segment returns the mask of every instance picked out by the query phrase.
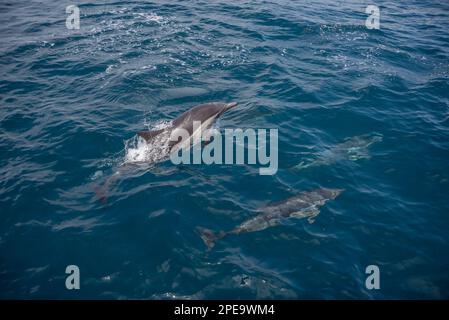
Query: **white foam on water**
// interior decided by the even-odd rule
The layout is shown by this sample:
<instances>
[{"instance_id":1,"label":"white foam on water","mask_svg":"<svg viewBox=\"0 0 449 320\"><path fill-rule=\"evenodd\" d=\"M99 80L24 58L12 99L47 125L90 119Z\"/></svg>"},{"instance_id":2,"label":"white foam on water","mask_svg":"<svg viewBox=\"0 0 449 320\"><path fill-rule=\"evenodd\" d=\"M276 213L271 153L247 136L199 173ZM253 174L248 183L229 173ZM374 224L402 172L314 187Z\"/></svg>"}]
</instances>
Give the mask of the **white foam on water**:
<instances>
[{"instance_id":1,"label":"white foam on water","mask_svg":"<svg viewBox=\"0 0 449 320\"><path fill-rule=\"evenodd\" d=\"M103 176L103 171L101 170L97 170L91 177L90 179L93 181L98 179Z\"/></svg>"},{"instance_id":2,"label":"white foam on water","mask_svg":"<svg viewBox=\"0 0 449 320\"><path fill-rule=\"evenodd\" d=\"M134 15L138 16L142 18L146 21L156 22L157 23L161 23L164 21L163 17L158 15L154 13L135 13Z\"/></svg>"},{"instance_id":3,"label":"white foam on water","mask_svg":"<svg viewBox=\"0 0 449 320\"><path fill-rule=\"evenodd\" d=\"M125 153L123 162L124 164L135 163L153 163L161 161L168 158L170 150L169 145L170 131L163 132L148 142L139 136L137 135L125 142ZM171 126L171 122L167 121L163 121L155 124L150 130L156 130L165 129Z\"/></svg>"}]
</instances>

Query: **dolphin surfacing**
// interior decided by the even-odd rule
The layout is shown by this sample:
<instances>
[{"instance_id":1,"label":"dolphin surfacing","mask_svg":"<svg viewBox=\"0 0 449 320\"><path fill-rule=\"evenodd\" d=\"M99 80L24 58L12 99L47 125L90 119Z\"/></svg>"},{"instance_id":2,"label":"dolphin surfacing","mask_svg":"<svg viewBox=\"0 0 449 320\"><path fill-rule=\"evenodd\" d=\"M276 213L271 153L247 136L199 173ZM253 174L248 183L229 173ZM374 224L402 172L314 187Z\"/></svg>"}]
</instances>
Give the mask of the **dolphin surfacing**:
<instances>
[{"instance_id":1,"label":"dolphin surfacing","mask_svg":"<svg viewBox=\"0 0 449 320\"><path fill-rule=\"evenodd\" d=\"M194 122L197 121L201 122L201 130L207 130L213 124L215 120L225 112L233 108L239 104L235 102L230 103L216 102L215 102L198 105L188 110L173 120L168 128L146 131L142 131L138 132L138 136L144 139L148 143L163 134L169 133L169 137L173 130L180 129L187 130L191 139L195 135L201 134L201 132L194 132ZM108 200L108 190L113 183L121 176L123 170L121 169L106 179L105 183L102 185L92 185L96 195L96 198L104 204L106 204ZM168 141L169 151L172 152L178 145L178 141ZM166 143L165 139L162 143Z\"/></svg>"},{"instance_id":2,"label":"dolphin surfacing","mask_svg":"<svg viewBox=\"0 0 449 320\"><path fill-rule=\"evenodd\" d=\"M239 104L235 102L229 103L215 102L198 105L188 110L172 121L172 125L165 129L150 131L142 131L137 134L148 142L162 133L168 130L171 132L176 129L183 129L187 131L192 138L195 135L193 123L196 121L201 122L202 130L207 130L214 122L221 115L228 110L233 108ZM169 141L170 151L179 142L175 141Z\"/></svg>"}]
</instances>

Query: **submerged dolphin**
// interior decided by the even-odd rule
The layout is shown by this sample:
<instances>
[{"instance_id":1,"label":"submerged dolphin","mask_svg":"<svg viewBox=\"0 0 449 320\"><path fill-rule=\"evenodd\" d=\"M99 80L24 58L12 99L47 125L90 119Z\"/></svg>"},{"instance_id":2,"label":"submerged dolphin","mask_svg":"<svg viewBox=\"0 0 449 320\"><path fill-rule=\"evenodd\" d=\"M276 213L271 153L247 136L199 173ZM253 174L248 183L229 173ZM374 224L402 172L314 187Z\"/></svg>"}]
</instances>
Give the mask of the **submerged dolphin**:
<instances>
[{"instance_id":1,"label":"submerged dolphin","mask_svg":"<svg viewBox=\"0 0 449 320\"><path fill-rule=\"evenodd\" d=\"M177 129L182 129L186 130L191 138L200 138L201 130L207 130L213 124L216 119L226 111L238 105L236 102L228 103L215 102L198 105L183 113L178 117L172 121L171 126L163 129L151 131L142 131L137 134L148 142L154 138L167 131L172 132ZM170 152L178 143L178 141L169 141ZM196 121L201 122L201 129L194 128L194 122Z\"/></svg>"},{"instance_id":2,"label":"submerged dolphin","mask_svg":"<svg viewBox=\"0 0 449 320\"><path fill-rule=\"evenodd\" d=\"M319 207L324 205L327 201L335 199L344 189L332 189L322 188L307 192L303 192L297 195L277 203L270 204L258 210L260 214L242 223L233 229L229 231L214 232L206 228L198 227L197 229L206 246L211 250L217 241L229 235L237 235L243 233L260 231L270 227L275 226L281 223L283 219L291 218L307 218L310 223L314 222L314 218L319 214Z\"/></svg>"},{"instance_id":3,"label":"submerged dolphin","mask_svg":"<svg viewBox=\"0 0 449 320\"><path fill-rule=\"evenodd\" d=\"M304 161L293 167L294 168L299 170L311 167L315 167L325 165L329 165L345 159L353 161L356 161L360 159L369 159L370 157L368 147L377 142L381 142L383 138L381 134L368 134L364 135L346 138L344 142L337 145L318 154L315 159L311 160L307 163Z\"/></svg>"}]
</instances>

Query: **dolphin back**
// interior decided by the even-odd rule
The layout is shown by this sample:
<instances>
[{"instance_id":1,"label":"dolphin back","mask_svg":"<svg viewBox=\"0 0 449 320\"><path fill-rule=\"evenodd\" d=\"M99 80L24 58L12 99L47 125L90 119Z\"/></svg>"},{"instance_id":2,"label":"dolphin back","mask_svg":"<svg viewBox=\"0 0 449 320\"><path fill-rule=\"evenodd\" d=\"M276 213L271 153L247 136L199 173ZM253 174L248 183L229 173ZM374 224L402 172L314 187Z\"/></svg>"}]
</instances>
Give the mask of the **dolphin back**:
<instances>
[{"instance_id":1,"label":"dolphin back","mask_svg":"<svg viewBox=\"0 0 449 320\"><path fill-rule=\"evenodd\" d=\"M161 130L146 131L142 131L138 132L138 135L144 139L148 142L149 141L155 137L157 136L165 130L163 129L159 129Z\"/></svg>"},{"instance_id":2,"label":"dolphin back","mask_svg":"<svg viewBox=\"0 0 449 320\"><path fill-rule=\"evenodd\" d=\"M230 103L212 102L214 103L209 103L198 105L190 109L182 114L173 121L173 125L176 127L183 127L188 126L189 128L194 121L198 121L205 122L209 119L218 117L224 112L238 104L234 103Z\"/></svg>"}]
</instances>

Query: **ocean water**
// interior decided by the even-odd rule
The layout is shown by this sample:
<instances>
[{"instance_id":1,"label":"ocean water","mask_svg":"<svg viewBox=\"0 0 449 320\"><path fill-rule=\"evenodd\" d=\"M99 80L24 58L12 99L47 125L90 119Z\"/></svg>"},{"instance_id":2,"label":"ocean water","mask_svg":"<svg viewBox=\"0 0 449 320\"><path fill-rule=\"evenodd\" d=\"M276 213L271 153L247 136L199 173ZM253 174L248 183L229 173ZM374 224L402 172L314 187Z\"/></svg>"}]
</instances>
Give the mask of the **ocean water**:
<instances>
[{"instance_id":1,"label":"ocean water","mask_svg":"<svg viewBox=\"0 0 449 320\"><path fill-rule=\"evenodd\" d=\"M445 1L327 1L121 1L77 2L80 10L80 30L66 29L68 1L5 0L0 2L0 298L39 299L211 299L220 298L245 299L448 299L449 291L449 4ZM279 169L275 175L260 176L255 165L176 165L158 157L163 151L136 144L136 131L166 126L172 119L192 106L210 101L240 102L239 106L221 117L216 128L277 128L279 132ZM215 230L229 230L255 215L257 208L302 192L323 187L345 189L340 196L324 205L313 223L297 218L276 227L222 239L208 251L195 228L199 226ZM347 138L375 134L383 139L369 146L369 153L360 159L342 156L316 166L299 169L293 167L309 159L328 155ZM380 289L367 290L365 268L371 264L380 267ZM372 3L380 7L380 29L367 29L365 8ZM66 290L67 265L80 267L80 290ZM107 202L99 201L95 191L112 177ZM142 159L142 152L153 160L145 165L125 165Z\"/></svg>"}]
</instances>

